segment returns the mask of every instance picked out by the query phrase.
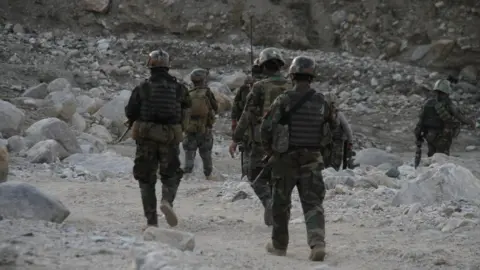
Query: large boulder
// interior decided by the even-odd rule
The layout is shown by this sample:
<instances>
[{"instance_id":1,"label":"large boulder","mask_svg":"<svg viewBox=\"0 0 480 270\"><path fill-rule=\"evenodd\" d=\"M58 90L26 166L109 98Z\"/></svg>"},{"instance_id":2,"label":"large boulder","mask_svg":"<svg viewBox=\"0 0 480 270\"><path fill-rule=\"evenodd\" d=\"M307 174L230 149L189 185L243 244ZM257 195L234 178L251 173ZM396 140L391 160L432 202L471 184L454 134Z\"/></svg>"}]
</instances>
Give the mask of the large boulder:
<instances>
[{"instance_id":1,"label":"large boulder","mask_svg":"<svg viewBox=\"0 0 480 270\"><path fill-rule=\"evenodd\" d=\"M104 104L105 103L102 99L98 98L92 98L88 96L84 95L79 95L81 96L76 97L77 103L77 112L80 113L88 113L92 115L96 113Z\"/></svg>"},{"instance_id":2,"label":"large boulder","mask_svg":"<svg viewBox=\"0 0 480 270\"><path fill-rule=\"evenodd\" d=\"M26 152L27 159L32 163L52 163L57 161L57 159L63 159L69 156L69 154L56 140L48 139L50 140L41 141L37 143Z\"/></svg>"},{"instance_id":3,"label":"large boulder","mask_svg":"<svg viewBox=\"0 0 480 270\"><path fill-rule=\"evenodd\" d=\"M69 216L70 212L60 201L44 193L32 185L24 183L9 182L0 184L0 216L11 219L22 218L36 220L43 220L51 222L61 223Z\"/></svg>"},{"instance_id":4,"label":"large boulder","mask_svg":"<svg viewBox=\"0 0 480 270\"><path fill-rule=\"evenodd\" d=\"M93 125L88 131L87 133L99 138L107 143L109 143L113 141L113 138L109 131L108 132L107 128L101 125Z\"/></svg>"},{"instance_id":5,"label":"large boulder","mask_svg":"<svg viewBox=\"0 0 480 270\"><path fill-rule=\"evenodd\" d=\"M22 151L25 147L26 146L25 141L25 140L23 137L16 135L9 138L8 139L8 150L9 152L18 153Z\"/></svg>"},{"instance_id":6,"label":"large boulder","mask_svg":"<svg viewBox=\"0 0 480 270\"><path fill-rule=\"evenodd\" d=\"M227 75L222 78L221 82L226 85L231 89L235 89L238 88L243 85L247 76L244 72L240 71L238 71L231 74Z\"/></svg>"},{"instance_id":7,"label":"large boulder","mask_svg":"<svg viewBox=\"0 0 480 270\"><path fill-rule=\"evenodd\" d=\"M102 175L106 177L115 177L122 178L126 176L130 176L132 172L133 164L133 160L130 158L122 156L114 152L107 152L99 154L75 154L70 156L63 161L77 167L82 167L83 170L95 175Z\"/></svg>"},{"instance_id":8,"label":"large boulder","mask_svg":"<svg viewBox=\"0 0 480 270\"><path fill-rule=\"evenodd\" d=\"M396 156L385 151L380 149L374 148L366 148L368 149L363 149L358 152L357 153L354 160L354 163L360 165L378 166L385 163L388 163L395 167L402 166L403 162L400 157Z\"/></svg>"},{"instance_id":9,"label":"large boulder","mask_svg":"<svg viewBox=\"0 0 480 270\"><path fill-rule=\"evenodd\" d=\"M217 82L211 82L210 81L209 86L212 91L213 92L218 104L218 112L221 113L229 112L231 110L233 102L232 94L229 87L227 85Z\"/></svg>"},{"instance_id":10,"label":"large boulder","mask_svg":"<svg viewBox=\"0 0 480 270\"><path fill-rule=\"evenodd\" d=\"M72 117L76 111L77 107L77 102L74 95L70 92L65 91L61 92L53 92L48 95L45 99L55 110L56 116L64 120L69 121Z\"/></svg>"},{"instance_id":11,"label":"large boulder","mask_svg":"<svg viewBox=\"0 0 480 270\"><path fill-rule=\"evenodd\" d=\"M126 120L125 113L125 107L127 104L132 91L124 90L118 93L115 97L104 105L95 113L95 117L100 118L106 118L112 121L112 126L116 135L120 135L126 128L124 124Z\"/></svg>"},{"instance_id":12,"label":"large boulder","mask_svg":"<svg viewBox=\"0 0 480 270\"><path fill-rule=\"evenodd\" d=\"M394 198L392 204L396 206L403 204L421 203L427 205L438 203L442 203L443 201L458 200L462 199L467 200L477 200L480 193L480 180L473 175L469 170L461 166L456 165L452 163L447 163L442 165L436 164L432 165L427 171L421 174L416 179L406 182Z\"/></svg>"},{"instance_id":13,"label":"large boulder","mask_svg":"<svg viewBox=\"0 0 480 270\"><path fill-rule=\"evenodd\" d=\"M144 241L155 241L169 245L182 251L193 251L195 247L195 242L194 235L191 233L169 229L152 227L148 227L144 232Z\"/></svg>"},{"instance_id":14,"label":"large boulder","mask_svg":"<svg viewBox=\"0 0 480 270\"><path fill-rule=\"evenodd\" d=\"M32 145L45 140L51 139L56 141L70 154L81 153L82 151L76 139L75 134L71 131L66 123L57 118L47 118L36 122L29 127L25 132L27 141Z\"/></svg>"},{"instance_id":15,"label":"large boulder","mask_svg":"<svg viewBox=\"0 0 480 270\"><path fill-rule=\"evenodd\" d=\"M7 148L3 147L0 146L0 183L5 182L7 181L9 170L9 157L8 153Z\"/></svg>"},{"instance_id":16,"label":"large boulder","mask_svg":"<svg viewBox=\"0 0 480 270\"><path fill-rule=\"evenodd\" d=\"M0 99L0 132L7 138L14 135L18 134L20 131L25 118L25 114L19 109L11 103L4 101Z\"/></svg>"},{"instance_id":17,"label":"large boulder","mask_svg":"<svg viewBox=\"0 0 480 270\"><path fill-rule=\"evenodd\" d=\"M36 99L44 99L48 94L49 93L47 87L48 86L46 83L42 83L35 86L28 88L22 95L22 97L26 97Z\"/></svg>"},{"instance_id":18,"label":"large boulder","mask_svg":"<svg viewBox=\"0 0 480 270\"><path fill-rule=\"evenodd\" d=\"M100 153L106 150L107 148L107 144L99 138L90 134L85 133L81 133L77 138L78 141L83 152L84 153L88 154L89 153Z\"/></svg>"},{"instance_id":19,"label":"large boulder","mask_svg":"<svg viewBox=\"0 0 480 270\"><path fill-rule=\"evenodd\" d=\"M47 87L47 89L48 93L57 92L70 92L72 91L72 87L70 83L67 79L63 78L57 78L49 83Z\"/></svg>"}]
</instances>

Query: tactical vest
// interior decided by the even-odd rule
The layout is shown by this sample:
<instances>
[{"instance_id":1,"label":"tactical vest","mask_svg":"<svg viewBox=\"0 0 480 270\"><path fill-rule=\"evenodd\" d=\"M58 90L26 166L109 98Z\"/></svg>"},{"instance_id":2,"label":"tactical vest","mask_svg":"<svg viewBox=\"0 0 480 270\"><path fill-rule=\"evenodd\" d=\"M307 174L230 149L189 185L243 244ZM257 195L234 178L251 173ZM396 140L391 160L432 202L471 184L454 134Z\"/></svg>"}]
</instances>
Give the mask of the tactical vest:
<instances>
[{"instance_id":1,"label":"tactical vest","mask_svg":"<svg viewBox=\"0 0 480 270\"><path fill-rule=\"evenodd\" d=\"M323 145L322 143L324 135L325 114L328 113L323 95L319 93L315 93L310 100L306 102L296 111L291 114L289 126L290 130L289 135L289 148L293 148L300 147L320 149ZM303 95L303 93L292 91L286 92L290 98L290 102L289 107L292 107Z\"/></svg>"},{"instance_id":2,"label":"tactical vest","mask_svg":"<svg viewBox=\"0 0 480 270\"><path fill-rule=\"evenodd\" d=\"M208 88L195 88L189 91L190 97L192 101L192 105L190 115L193 117L205 118L207 117L210 110L209 100L208 99L207 94Z\"/></svg>"},{"instance_id":3,"label":"tactical vest","mask_svg":"<svg viewBox=\"0 0 480 270\"><path fill-rule=\"evenodd\" d=\"M149 80L144 82L142 89L145 93L146 98L142 101L142 105L140 111L140 121L151 122L159 124L168 125L180 124L182 115L181 110L180 97L181 99L181 88L174 78L162 78L164 77L153 80Z\"/></svg>"},{"instance_id":4,"label":"tactical vest","mask_svg":"<svg viewBox=\"0 0 480 270\"><path fill-rule=\"evenodd\" d=\"M432 98L432 99L427 100L423 108L423 117L422 121L424 129L443 129L444 127L444 122L437 112L436 108L437 100Z\"/></svg>"}]
</instances>

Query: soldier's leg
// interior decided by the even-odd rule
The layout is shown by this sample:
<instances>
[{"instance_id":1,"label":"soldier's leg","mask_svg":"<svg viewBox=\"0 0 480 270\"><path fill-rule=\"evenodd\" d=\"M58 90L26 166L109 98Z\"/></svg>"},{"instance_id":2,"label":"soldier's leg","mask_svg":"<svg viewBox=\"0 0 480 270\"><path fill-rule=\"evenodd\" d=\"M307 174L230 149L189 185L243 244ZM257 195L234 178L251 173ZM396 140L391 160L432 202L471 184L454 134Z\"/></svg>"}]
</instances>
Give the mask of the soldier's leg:
<instances>
[{"instance_id":1,"label":"soldier's leg","mask_svg":"<svg viewBox=\"0 0 480 270\"><path fill-rule=\"evenodd\" d=\"M247 176L247 178L249 181L254 181L252 180L251 180L251 176L249 172L250 156L251 152L251 148L245 143L244 151L242 153L243 157L242 172L243 173Z\"/></svg>"},{"instance_id":2,"label":"soldier's leg","mask_svg":"<svg viewBox=\"0 0 480 270\"><path fill-rule=\"evenodd\" d=\"M265 154L262 147L256 144L252 146L250 156L250 160L249 169L251 177L250 179L252 188L264 206L268 206L271 199L271 194L270 181L271 173L265 173L258 179L256 179L264 167L262 160Z\"/></svg>"},{"instance_id":3,"label":"soldier's leg","mask_svg":"<svg viewBox=\"0 0 480 270\"><path fill-rule=\"evenodd\" d=\"M299 180L297 184L298 189L304 215L307 233L307 242L311 249L310 260L315 261L323 261L325 254L325 221L323 203L325 195L325 187L322 175L323 164L319 162L316 164L311 164L314 166L304 166L299 173Z\"/></svg>"},{"instance_id":4,"label":"soldier's leg","mask_svg":"<svg viewBox=\"0 0 480 270\"><path fill-rule=\"evenodd\" d=\"M295 186L295 175L297 171L296 169L292 169L292 160L287 154L273 163L272 173L273 189L272 212L273 217L272 242L267 245L267 251L276 255L285 255L288 246L289 240L288 224L289 222L291 202L291 196L293 189Z\"/></svg>"},{"instance_id":5,"label":"soldier's leg","mask_svg":"<svg viewBox=\"0 0 480 270\"><path fill-rule=\"evenodd\" d=\"M323 148L322 154L323 158L323 163L326 169L327 168L332 166L332 156L333 144L329 144Z\"/></svg>"},{"instance_id":6,"label":"soldier's leg","mask_svg":"<svg viewBox=\"0 0 480 270\"><path fill-rule=\"evenodd\" d=\"M331 166L336 170L338 171L340 169L343 159L343 141L341 140L334 140L333 145L331 162Z\"/></svg>"},{"instance_id":7,"label":"soldier's leg","mask_svg":"<svg viewBox=\"0 0 480 270\"><path fill-rule=\"evenodd\" d=\"M182 145L185 153L185 161L184 172L187 173L192 173L194 166L194 162L198 145L197 144L197 137L195 133L187 133L184 138Z\"/></svg>"},{"instance_id":8,"label":"soldier's leg","mask_svg":"<svg viewBox=\"0 0 480 270\"><path fill-rule=\"evenodd\" d=\"M157 213L157 203L155 187L156 181L157 180L156 175L159 159L158 160L157 144L154 142L141 140L143 141L137 141L136 145L137 145L134 163L133 172L134 177L139 183L144 214L147 220L147 225L157 226L158 222Z\"/></svg>"},{"instance_id":9,"label":"soldier's leg","mask_svg":"<svg viewBox=\"0 0 480 270\"><path fill-rule=\"evenodd\" d=\"M211 131L211 129L201 136L201 140L199 140L198 145L200 157L201 157L203 165L203 170L204 174L207 178L211 175L213 168L212 156L213 142L213 135Z\"/></svg>"},{"instance_id":10,"label":"soldier's leg","mask_svg":"<svg viewBox=\"0 0 480 270\"><path fill-rule=\"evenodd\" d=\"M173 203L175 199L181 179L183 175L183 171L180 167L179 152L179 144L175 145L163 145L159 148L160 158L160 171L162 186L162 197L160 209L165 216L168 224L173 227L178 224L178 220L176 215L173 210Z\"/></svg>"},{"instance_id":11,"label":"soldier's leg","mask_svg":"<svg viewBox=\"0 0 480 270\"><path fill-rule=\"evenodd\" d=\"M446 133L448 134L443 134L437 138L436 147L437 153L442 153L446 155L450 155L450 148L452 144L453 138L451 135L451 134Z\"/></svg>"}]
</instances>

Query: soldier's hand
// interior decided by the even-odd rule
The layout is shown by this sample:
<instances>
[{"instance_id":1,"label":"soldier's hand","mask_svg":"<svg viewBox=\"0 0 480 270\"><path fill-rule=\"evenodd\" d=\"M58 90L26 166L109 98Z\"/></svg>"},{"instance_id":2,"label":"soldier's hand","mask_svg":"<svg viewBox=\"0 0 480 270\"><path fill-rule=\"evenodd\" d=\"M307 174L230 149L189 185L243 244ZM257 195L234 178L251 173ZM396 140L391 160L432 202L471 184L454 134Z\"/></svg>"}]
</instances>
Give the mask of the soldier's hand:
<instances>
[{"instance_id":1,"label":"soldier's hand","mask_svg":"<svg viewBox=\"0 0 480 270\"><path fill-rule=\"evenodd\" d=\"M229 148L229 152L232 158L234 158L237 147L237 143L233 142L232 142Z\"/></svg>"}]
</instances>

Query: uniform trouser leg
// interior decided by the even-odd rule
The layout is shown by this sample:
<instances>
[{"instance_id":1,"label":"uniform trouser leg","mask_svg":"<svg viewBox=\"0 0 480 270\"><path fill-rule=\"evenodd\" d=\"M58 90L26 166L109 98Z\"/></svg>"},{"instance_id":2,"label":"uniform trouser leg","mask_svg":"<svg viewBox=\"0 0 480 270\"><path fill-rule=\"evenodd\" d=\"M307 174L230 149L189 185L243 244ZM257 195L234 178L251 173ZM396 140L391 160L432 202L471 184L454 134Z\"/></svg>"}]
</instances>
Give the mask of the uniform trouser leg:
<instances>
[{"instance_id":1,"label":"uniform trouser leg","mask_svg":"<svg viewBox=\"0 0 480 270\"><path fill-rule=\"evenodd\" d=\"M253 145L251 151L250 155L249 170L251 185L255 193L265 207L270 203L271 197L271 188L270 184L271 172L264 172L260 178L256 179L259 175L261 171L264 167L264 164L262 164L262 160L265 154L262 147L258 145Z\"/></svg>"},{"instance_id":2,"label":"uniform trouser leg","mask_svg":"<svg viewBox=\"0 0 480 270\"><path fill-rule=\"evenodd\" d=\"M343 159L343 155L344 151L343 152L344 145L344 141L342 140L334 140L333 145L333 147L331 153L331 165L334 169L338 171L340 168L342 164Z\"/></svg>"},{"instance_id":3,"label":"uniform trouser leg","mask_svg":"<svg viewBox=\"0 0 480 270\"><path fill-rule=\"evenodd\" d=\"M289 238L288 226L291 201L291 195L294 187L297 186L299 193L306 224L308 245L312 248L325 246L325 222L323 204L325 193L325 188L321 173L323 166L321 162L300 167L295 165L294 161L289 157L285 157L275 163L272 173L273 181L274 181L272 210L273 215L272 243L275 249L286 250L288 246Z\"/></svg>"},{"instance_id":4,"label":"uniform trouser leg","mask_svg":"<svg viewBox=\"0 0 480 270\"><path fill-rule=\"evenodd\" d=\"M174 145L171 145L163 149L165 158L161 159L160 166L160 171L162 186L162 200L167 201L171 205L173 205L181 180L183 176L183 171L180 167L179 150L179 145L178 144Z\"/></svg>"},{"instance_id":5,"label":"uniform trouser leg","mask_svg":"<svg viewBox=\"0 0 480 270\"><path fill-rule=\"evenodd\" d=\"M205 133L206 134L201 134L200 140L198 142L198 147L200 156L202 160L203 166L203 171L205 176L210 176L213 170L212 154L213 144L213 135L211 131L210 130Z\"/></svg>"},{"instance_id":6,"label":"uniform trouser leg","mask_svg":"<svg viewBox=\"0 0 480 270\"><path fill-rule=\"evenodd\" d=\"M184 171L187 173L192 173L194 166L194 162L198 146L197 137L195 133L187 133L183 141L182 145L185 152L185 164Z\"/></svg>"},{"instance_id":7,"label":"uniform trouser leg","mask_svg":"<svg viewBox=\"0 0 480 270\"><path fill-rule=\"evenodd\" d=\"M254 180L251 180L251 176L249 170L250 158L251 150L249 147L245 147L243 153L242 151L243 159L242 170L242 174L245 174L250 182Z\"/></svg>"},{"instance_id":8,"label":"uniform trouser leg","mask_svg":"<svg viewBox=\"0 0 480 270\"><path fill-rule=\"evenodd\" d=\"M446 155L450 155L450 150L453 140L453 136L447 132L437 131L436 133L432 134L431 135L429 139L428 137L428 154L427 152L428 158L432 156L436 153L441 153Z\"/></svg>"},{"instance_id":9,"label":"uniform trouser leg","mask_svg":"<svg viewBox=\"0 0 480 270\"><path fill-rule=\"evenodd\" d=\"M134 162L133 173L134 177L139 183L144 214L147 220L147 225L158 225L157 210L157 202L155 190L156 180L157 182L156 175L159 163L159 148L157 143L150 141L137 141L136 145L137 145L136 153Z\"/></svg>"}]
</instances>

